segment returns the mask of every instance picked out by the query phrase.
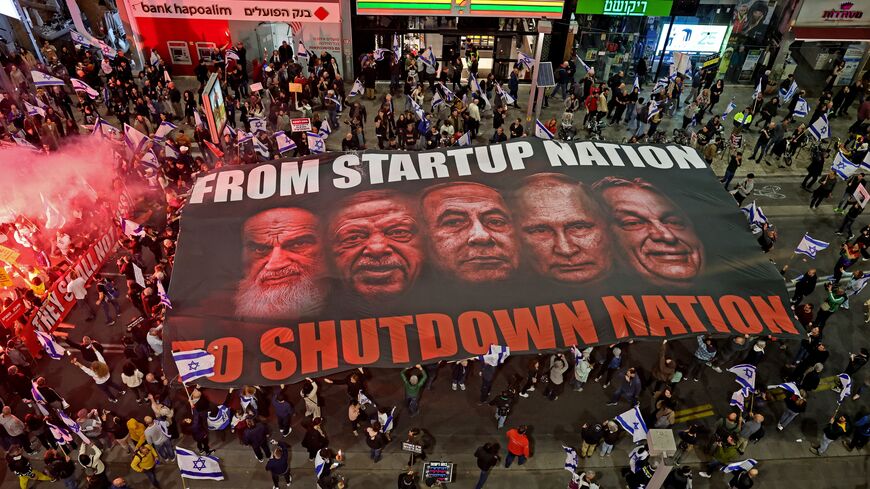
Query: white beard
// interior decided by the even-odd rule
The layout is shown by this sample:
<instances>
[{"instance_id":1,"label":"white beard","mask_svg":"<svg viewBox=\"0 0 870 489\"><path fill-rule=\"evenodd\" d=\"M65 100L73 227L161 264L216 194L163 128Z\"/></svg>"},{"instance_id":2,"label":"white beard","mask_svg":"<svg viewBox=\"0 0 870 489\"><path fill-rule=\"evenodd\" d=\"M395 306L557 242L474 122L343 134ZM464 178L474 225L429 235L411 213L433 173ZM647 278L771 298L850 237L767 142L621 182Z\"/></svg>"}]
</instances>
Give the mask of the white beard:
<instances>
[{"instance_id":1,"label":"white beard","mask_svg":"<svg viewBox=\"0 0 870 489\"><path fill-rule=\"evenodd\" d=\"M264 287L258 283L256 278L246 278L240 281L235 299L236 315L242 318L278 319L297 319L305 315L316 313L321 309L325 301L325 293L322 287L308 275L294 277L292 282L276 286Z\"/></svg>"}]
</instances>

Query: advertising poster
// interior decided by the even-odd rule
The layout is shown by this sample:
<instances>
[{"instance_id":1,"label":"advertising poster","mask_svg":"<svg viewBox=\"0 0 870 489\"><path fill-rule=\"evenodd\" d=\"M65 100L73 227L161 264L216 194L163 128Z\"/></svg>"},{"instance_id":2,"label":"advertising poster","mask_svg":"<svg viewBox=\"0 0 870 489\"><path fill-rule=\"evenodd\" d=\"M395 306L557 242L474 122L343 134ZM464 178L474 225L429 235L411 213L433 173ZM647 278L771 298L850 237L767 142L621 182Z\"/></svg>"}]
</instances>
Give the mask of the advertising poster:
<instances>
[{"instance_id":1,"label":"advertising poster","mask_svg":"<svg viewBox=\"0 0 870 489\"><path fill-rule=\"evenodd\" d=\"M223 168L201 176L194 184L182 221L170 294L173 304L164 334L167 349L180 350L203 348L216 355L216 375L204 383L221 386L282 384L360 367L398 367L481 355L492 345L505 345L516 355L632 340L657 340L705 334L721 336L743 334L795 337L803 333L793 320L783 279L759 249L734 201L694 149L675 145L627 145L518 139L503 144L416 152L370 151L316 155L246 167Z\"/></svg>"}]
</instances>

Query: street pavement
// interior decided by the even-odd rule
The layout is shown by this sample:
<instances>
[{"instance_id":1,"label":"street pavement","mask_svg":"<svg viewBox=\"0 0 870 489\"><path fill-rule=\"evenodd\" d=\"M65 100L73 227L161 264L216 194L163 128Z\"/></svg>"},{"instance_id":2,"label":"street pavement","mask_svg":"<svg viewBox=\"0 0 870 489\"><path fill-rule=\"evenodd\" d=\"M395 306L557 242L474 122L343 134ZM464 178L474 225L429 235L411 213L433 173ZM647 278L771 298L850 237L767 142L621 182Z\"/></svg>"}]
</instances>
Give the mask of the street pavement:
<instances>
[{"instance_id":1,"label":"street pavement","mask_svg":"<svg viewBox=\"0 0 870 489\"><path fill-rule=\"evenodd\" d=\"M345 387L321 384L331 448L344 450L347 463L336 472L347 477L349 488L394 488L399 473L406 468L408 456L401 451L402 435L411 427L424 427L436 440L428 460L445 460L457 463L457 479L450 487L473 488L478 474L473 455L475 448L488 440L501 443L504 456L505 430L497 430L492 407L478 405L480 380L474 369L465 392L450 390L449 368L444 366L432 388L423 394L421 411L415 418L400 413L392 442L377 465L371 462L364 440L353 437L346 419ZM825 332L825 342L832 352L821 389L810 394L807 412L780 434L774 427L784 408L780 400L756 408L766 416L766 435L758 444L750 444L744 457L758 459L760 474L755 488L868 488L868 452L849 452L838 442L821 458L808 451L821 437L821 428L837 407L837 395L830 391L831 379L846 365L848 353L870 344L862 313L863 294L854 300L851 309L834 314ZM844 186L840 182L832 198L815 211L808 210L809 194L799 188L809 151L803 151L791 169L746 162L735 178L735 184L750 170L757 175L755 200L779 231L779 240L768 257L779 265L790 264L789 280L809 267L817 267L821 276L831 273L842 240L834 234L841 218L831 211ZM508 427L523 424L532 426L533 456L525 465L493 470L486 488L566 488L570 475L563 469L564 455L561 445L579 447L579 428L583 422L609 419L628 409L629 405L605 406L614 387L603 390L600 384L589 383L583 392L567 391L555 401L547 401L539 391L520 401L507 421ZM728 401L736 387L731 374L704 370L702 382L683 381L676 390L680 403L675 431L684 428L688 421L711 425L729 410ZM81 407L110 408L124 415L144 416L150 409L137 405L130 394L117 405L109 404L84 374L64 361L42 360L39 371L77 409ZM270 488L270 477L249 449L228 435L226 442L211 441L226 475L226 481L187 481L186 488ZM87 324L80 313L74 313L65 332L78 341L85 333L112 347L107 357L117 381L123 359L120 348L124 325L133 319L133 307L127 306L119 324L107 328L100 319ZM610 457L594 456L580 462L584 469L598 471L601 488L625 487L619 471L626 466L631 443L624 436ZM370 387L373 400L382 405L401 405L403 394L398 369L374 369ZM293 447L291 466L295 487L314 487L313 468L299 444L303 431L297 414L289 441ZM798 341L786 341L787 352L769 343L759 374L768 384L779 383L781 367L793 356ZM129 469L129 457L117 447L104 456L111 477L124 476L133 488L149 487L145 478ZM638 342L627 347L625 365L648 371L656 357L659 344ZM832 244L813 261L791 253L805 231ZM493 394L504 388L511 375L525 371L525 357L511 357L498 374ZM164 488L183 487L175 467L164 464L156 470ZM718 109L722 109L733 96L739 105L752 97L752 87L728 87ZM695 343L694 339L669 342L679 361L689 362ZM695 489L727 487L725 476L718 474L708 480L695 476ZM846 400L840 411L854 415L867 410L867 396L858 401ZM562 101L553 98L541 119L560 118ZM708 454L691 452L682 461L700 470ZM833 134L843 137L852 120L832 120ZM604 139L621 141L626 131L618 128L605 128ZM491 120L485 119L478 143L483 144L491 133ZM3 487L14 487L13 476L2 466ZM329 148L339 146L343 131L339 130L329 139ZM641 398L642 409L649 409L651 391L646 390ZM184 436L178 446L194 448L193 440ZM712 166L716 174L722 174L725 162L718 161ZM670 134L672 122L666 119L659 128ZM854 384L860 384L870 371L857 373ZM529 89L523 86L519 100L523 107ZM365 101L371 119L377 110L373 103ZM367 125L367 141L375 141L372 125ZM512 108L507 120L525 115ZM108 260L107 272L116 272L113 260ZM751 148L757 132L750 135L746 147ZM809 300L818 304L819 290ZM854 268L870 269L870 264L862 263ZM297 413L304 411L297 397ZM23 418L23 405L16 408ZM682 117L674 116L674 126Z\"/></svg>"}]
</instances>

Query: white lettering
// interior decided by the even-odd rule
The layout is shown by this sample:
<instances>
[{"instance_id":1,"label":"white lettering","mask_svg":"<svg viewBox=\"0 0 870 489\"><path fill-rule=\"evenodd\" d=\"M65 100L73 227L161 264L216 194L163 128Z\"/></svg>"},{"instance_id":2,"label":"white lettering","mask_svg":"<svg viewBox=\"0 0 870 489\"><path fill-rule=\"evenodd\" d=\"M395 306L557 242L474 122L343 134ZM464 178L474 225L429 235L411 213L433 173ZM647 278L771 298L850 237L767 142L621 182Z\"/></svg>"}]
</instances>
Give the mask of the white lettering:
<instances>
[{"instance_id":1,"label":"white lettering","mask_svg":"<svg viewBox=\"0 0 870 489\"><path fill-rule=\"evenodd\" d=\"M314 159L302 161L301 170L298 162L286 162L282 163L280 182L280 196L296 195L308 193L315 193L319 191L319 160Z\"/></svg>"},{"instance_id":2,"label":"white lettering","mask_svg":"<svg viewBox=\"0 0 870 489\"><path fill-rule=\"evenodd\" d=\"M201 204L206 194L212 192L213 188L209 184L213 182L217 175L213 173L198 178L195 183L192 190L189 202L195 204Z\"/></svg>"},{"instance_id":3,"label":"white lettering","mask_svg":"<svg viewBox=\"0 0 870 489\"><path fill-rule=\"evenodd\" d=\"M218 173L214 191L215 197L214 202L229 202L241 201L244 196L244 191L242 187L245 179L244 171L239 170L228 170Z\"/></svg>"},{"instance_id":4,"label":"white lettering","mask_svg":"<svg viewBox=\"0 0 870 489\"><path fill-rule=\"evenodd\" d=\"M359 158L354 155L342 155L335 159L332 166L335 174L343 178L333 178L333 185L339 189L348 189L359 185L362 181L362 176L358 170L350 167L355 167L359 166Z\"/></svg>"},{"instance_id":5,"label":"white lettering","mask_svg":"<svg viewBox=\"0 0 870 489\"><path fill-rule=\"evenodd\" d=\"M248 173L247 186L247 196L253 199L264 199L274 195L277 187L277 176L275 167L268 164L264 164L254 168Z\"/></svg>"}]
</instances>

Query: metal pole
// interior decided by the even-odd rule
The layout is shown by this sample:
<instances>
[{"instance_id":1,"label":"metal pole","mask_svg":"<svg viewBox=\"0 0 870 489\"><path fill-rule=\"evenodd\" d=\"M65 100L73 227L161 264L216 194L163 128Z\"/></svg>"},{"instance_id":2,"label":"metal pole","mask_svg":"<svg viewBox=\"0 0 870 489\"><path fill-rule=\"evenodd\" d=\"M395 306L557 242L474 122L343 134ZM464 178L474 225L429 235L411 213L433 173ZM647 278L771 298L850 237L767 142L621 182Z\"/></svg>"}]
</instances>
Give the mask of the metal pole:
<instances>
[{"instance_id":1,"label":"metal pole","mask_svg":"<svg viewBox=\"0 0 870 489\"><path fill-rule=\"evenodd\" d=\"M13 0L13 3L18 13L19 19L23 26L33 46L34 54L42 64L46 64L44 59L39 46L33 35L30 17L28 12L24 11L18 0Z\"/></svg>"},{"instance_id":2,"label":"metal pole","mask_svg":"<svg viewBox=\"0 0 870 489\"><path fill-rule=\"evenodd\" d=\"M539 29L536 45L535 59L531 75L531 84L527 112L527 122L531 122L534 108L537 105L536 114L540 111L540 103L533 103L533 98L536 94L538 73L538 67L541 60L542 53L545 33L541 32Z\"/></svg>"},{"instance_id":3,"label":"metal pole","mask_svg":"<svg viewBox=\"0 0 870 489\"><path fill-rule=\"evenodd\" d=\"M667 50L668 43L674 22L674 16L671 16L669 24L665 38L665 42L660 55L659 62L657 66L656 73L653 82L654 84L658 81L666 50Z\"/></svg>"}]
</instances>

